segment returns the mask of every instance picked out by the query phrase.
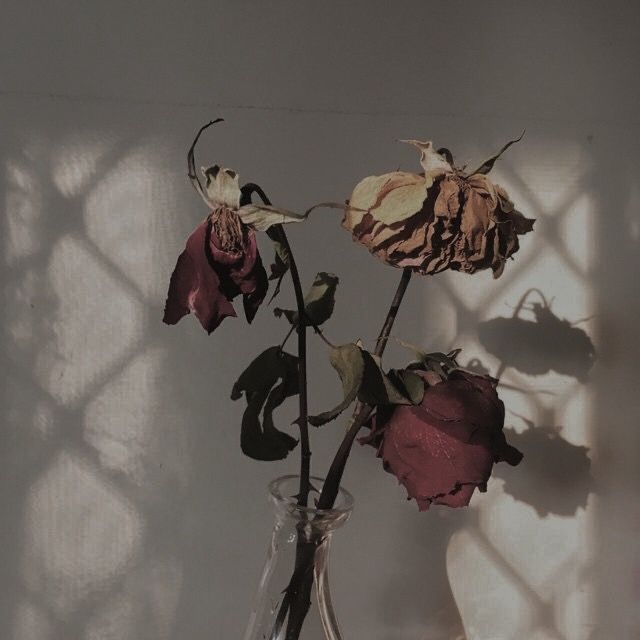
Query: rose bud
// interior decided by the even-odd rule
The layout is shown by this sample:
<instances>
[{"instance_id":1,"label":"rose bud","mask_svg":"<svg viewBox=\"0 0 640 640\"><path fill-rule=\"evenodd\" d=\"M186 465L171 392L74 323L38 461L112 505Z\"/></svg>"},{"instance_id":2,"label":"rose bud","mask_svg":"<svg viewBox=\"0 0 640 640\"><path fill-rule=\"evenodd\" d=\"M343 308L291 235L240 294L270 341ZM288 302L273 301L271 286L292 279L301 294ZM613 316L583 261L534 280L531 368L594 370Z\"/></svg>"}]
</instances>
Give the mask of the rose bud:
<instances>
[{"instance_id":1,"label":"rose bud","mask_svg":"<svg viewBox=\"0 0 640 640\"><path fill-rule=\"evenodd\" d=\"M377 445L385 470L394 474L407 490L409 498L415 499L421 511L427 510L432 503L456 507L467 506L475 489L485 492L494 462L505 461L514 466L520 462L522 455L518 450L507 444L503 431L504 421L504 406L496 392L496 380L487 376L477 375L457 369L444 378L431 372L418 371L425 381L425 393L420 405L398 405L387 410L379 410L373 420L371 434L360 441Z\"/></svg>"},{"instance_id":2,"label":"rose bud","mask_svg":"<svg viewBox=\"0 0 640 640\"><path fill-rule=\"evenodd\" d=\"M486 175L499 155L493 157L470 175L454 166L448 151L437 152L430 142L405 140L421 150L422 174L399 171L365 178L354 188L342 225L352 232L353 239L367 247L371 252L386 263L399 268L410 268L422 274L433 274L449 269L469 273L488 268L492 269L495 278L502 274L506 260L519 249L518 236L532 230L534 221L517 211L503 188L491 182Z\"/></svg>"},{"instance_id":3,"label":"rose bud","mask_svg":"<svg viewBox=\"0 0 640 640\"><path fill-rule=\"evenodd\" d=\"M268 286L267 276L259 254L254 230L242 222L241 216L239 179L235 172L216 165L203 171L206 181L206 200L213 210L206 220L199 224L189 238L171 277L163 321L168 324L175 324L185 315L193 312L209 334L228 316L237 316L231 300L242 293L246 319L251 322L266 294Z\"/></svg>"}]
</instances>

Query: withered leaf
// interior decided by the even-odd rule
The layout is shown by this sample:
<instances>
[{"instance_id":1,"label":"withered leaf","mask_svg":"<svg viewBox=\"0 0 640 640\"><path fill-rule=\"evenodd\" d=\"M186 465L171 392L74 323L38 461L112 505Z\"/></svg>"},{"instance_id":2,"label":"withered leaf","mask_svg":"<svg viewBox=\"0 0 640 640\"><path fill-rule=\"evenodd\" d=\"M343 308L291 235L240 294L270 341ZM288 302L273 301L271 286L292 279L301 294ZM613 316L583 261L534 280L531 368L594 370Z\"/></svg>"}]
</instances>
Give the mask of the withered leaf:
<instances>
[{"instance_id":1,"label":"withered leaf","mask_svg":"<svg viewBox=\"0 0 640 640\"><path fill-rule=\"evenodd\" d=\"M297 444L297 440L276 428L273 421L273 411L283 403L286 398L298 393L298 358L283 351L277 346L269 348L256 357L243 372L233 386L231 396L233 400L239 399L244 392L247 402L247 407L243 415L241 430L241 447L245 455L257 460L267 461L284 459ZM262 410L262 423L259 417Z\"/></svg>"},{"instance_id":2,"label":"withered leaf","mask_svg":"<svg viewBox=\"0 0 640 640\"><path fill-rule=\"evenodd\" d=\"M319 272L316 277L312 286L304 298L305 304L305 324L308 326L318 326L322 324L331 317L335 303L335 293L339 280L339 278L333 274L324 272ZM298 322L298 314L296 310L291 310L275 308L273 313L278 317L284 315L290 323L296 325Z\"/></svg>"},{"instance_id":3,"label":"withered leaf","mask_svg":"<svg viewBox=\"0 0 640 640\"><path fill-rule=\"evenodd\" d=\"M401 391L403 396L409 399L412 404L419 404L422 400L425 390L425 384L423 378L415 372L409 369L391 369L387 375L395 387Z\"/></svg>"},{"instance_id":4,"label":"withered leaf","mask_svg":"<svg viewBox=\"0 0 640 640\"><path fill-rule=\"evenodd\" d=\"M259 204L249 203L245 204L238 209L237 213L243 223L258 231L267 231L276 225L280 225L301 222L305 221L311 212L319 208L337 208L344 209L345 206L337 203L327 202L323 202L313 206L301 214L267 204Z\"/></svg>"},{"instance_id":5,"label":"withered leaf","mask_svg":"<svg viewBox=\"0 0 640 640\"><path fill-rule=\"evenodd\" d=\"M336 418L356 399L371 406L402 405L420 404L424 393L424 383L421 377L413 371L405 369L384 372L379 356L369 353L358 344L350 343L330 350L330 361L342 380L344 398L337 406L330 410L309 418L309 422L315 426L320 426Z\"/></svg>"},{"instance_id":6,"label":"withered leaf","mask_svg":"<svg viewBox=\"0 0 640 640\"><path fill-rule=\"evenodd\" d=\"M251 203L243 206L238 209L237 213L243 223L258 231L266 231L271 227L275 225L285 224L304 221L308 214L299 214L283 209L268 205L263 205Z\"/></svg>"},{"instance_id":7,"label":"withered leaf","mask_svg":"<svg viewBox=\"0 0 640 640\"><path fill-rule=\"evenodd\" d=\"M385 405L395 405L414 404L409 391L406 390L404 381L398 373L389 375L383 371L380 357L363 350L363 355L365 363L365 368L363 380L358 396L359 400L372 406ZM411 380L410 386L415 394L415 381ZM418 392L419 397L418 402L423 398Z\"/></svg>"},{"instance_id":8,"label":"withered leaf","mask_svg":"<svg viewBox=\"0 0 640 640\"><path fill-rule=\"evenodd\" d=\"M488 174L491 170L497 160L509 147L518 142L524 137L525 131L523 131L521 135L517 138L510 141L503 146L497 153L486 160L474 171L468 175L479 174Z\"/></svg>"},{"instance_id":9,"label":"withered leaf","mask_svg":"<svg viewBox=\"0 0 640 640\"><path fill-rule=\"evenodd\" d=\"M315 416L309 416L309 423L315 426L320 426L334 419L348 407L356 398L362 383L364 372L364 358L361 350L356 344L350 343L330 350L329 358L331 364L338 374L342 383L344 398L337 406L330 410Z\"/></svg>"},{"instance_id":10,"label":"withered leaf","mask_svg":"<svg viewBox=\"0 0 640 640\"><path fill-rule=\"evenodd\" d=\"M268 229L267 234L274 244L275 252L274 262L270 266L269 280L277 280L276 285L269 301L269 304L279 294L281 287L282 281L289 269L289 255L286 247L283 243L276 229Z\"/></svg>"}]
</instances>

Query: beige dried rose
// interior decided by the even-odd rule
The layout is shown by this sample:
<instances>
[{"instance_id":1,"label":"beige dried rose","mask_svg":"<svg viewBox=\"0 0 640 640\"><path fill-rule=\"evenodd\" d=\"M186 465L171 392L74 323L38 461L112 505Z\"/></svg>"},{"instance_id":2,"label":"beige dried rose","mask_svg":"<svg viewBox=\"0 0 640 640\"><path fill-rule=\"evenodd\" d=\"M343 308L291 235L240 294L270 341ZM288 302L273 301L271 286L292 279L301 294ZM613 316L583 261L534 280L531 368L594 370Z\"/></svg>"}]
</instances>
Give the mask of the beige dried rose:
<instances>
[{"instance_id":1,"label":"beige dried rose","mask_svg":"<svg viewBox=\"0 0 640 640\"><path fill-rule=\"evenodd\" d=\"M519 249L518 236L532 230L534 221L517 211L505 190L491 181L486 175L499 155L494 156L473 173L467 174L434 149L431 142L404 140L421 150L422 174L399 171L365 178L354 188L342 225L352 232L353 238L386 263L399 268L410 268L422 274L433 274L449 269L470 273L491 267L495 278L502 274L506 260Z\"/></svg>"}]
</instances>

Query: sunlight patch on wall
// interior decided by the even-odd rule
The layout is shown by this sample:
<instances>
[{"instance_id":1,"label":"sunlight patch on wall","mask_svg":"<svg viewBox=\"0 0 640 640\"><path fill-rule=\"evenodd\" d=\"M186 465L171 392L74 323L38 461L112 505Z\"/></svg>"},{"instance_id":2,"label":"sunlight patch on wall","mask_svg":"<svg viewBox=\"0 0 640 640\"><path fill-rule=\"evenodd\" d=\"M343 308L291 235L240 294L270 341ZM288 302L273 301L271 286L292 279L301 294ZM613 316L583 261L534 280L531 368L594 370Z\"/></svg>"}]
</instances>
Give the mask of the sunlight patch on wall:
<instances>
[{"instance_id":1,"label":"sunlight patch on wall","mask_svg":"<svg viewBox=\"0 0 640 640\"><path fill-rule=\"evenodd\" d=\"M12 265L18 260L31 255L39 250L43 234L38 224L42 217L42 197L37 178L30 169L20 163L13 161L8 161L5 168L6 182L5 211L5 234L3 239L5 260L8 265Z\"/></svg>"},{"instance_id":2,"label":"sunlight patch on wall","mask_svg":"<svg viewBox=\"0 0 640 640\"><path fill-rule=\"evenodd\" d=\"M478 521L455 533L448 547L447 569L469 640L586 640L594 627L594 584L588 573L595 559L594 523L595 513L594 485L589 464L594 459L588 374L594 358L589 335L594 333L592 321L582 321L594 313L594 295L589 277L595 258L595 206L587 176L591 165L581 144L554 151L554 164L529 162L519 176L503 163L502 170L509 180L500 180L524 214L538 219L534 233L520 239L522 248L497 282L487 273L482 277L451 274L441 287L465 316L465 325L452 346L463 347L461 362L500 378L499 394L505 403L508 439L523 451L525 458L517 469L497 464L485 495L475 497L471 504Z\"/></svg>"},{"instance_id":3,"label":"sunlight patch on wall","mask_svg":"<svg viewBox=\"0 0 640 640\"><path fill-rule=\"evenodd\" d=\"M147 452L154 435L155 417L150 408L157 405L159 391L158 386L158 370L164 360L162 351L157 347L138 356L113 380L106 384L98 395L88 403L85 413L85 440L97 450L102 467L123 473L136 484L143 484L147 471Z\"/></svg>"},{"instance_id":4,"label":"sunlight patch on wall","mask_svg":"<svg viewBox=\"0 0 640 640\"><path fill-rule=\"evenodd\" d=\"M116 138L91 132L79 132L68 135L60 144L56 145L55 150L50 159L51 180L60 193L66 198L73 198L84 195L88 185L97 175L107 154L116 146Z\"/></svg>"},{"instance_id":5,"label":"sunlight patch on wall","mask_svg":"<svg viewBox=\"0 0 640 640\"><path fill-rule=\"evenodd\" d=\"M188 219L189 211L197 211L199 203L195 197L191 204L178 201L174 186L176 172L184 167L176 161L174 166L162 158L175 158L172 153L163 153L157 142L138 147L122 158L107 171L85 200L84 217L88 236L98 249L114 263L133 282L145 297L156 302L164 299L167 273L170 268L170 252L164 250L167 243L175 237L168 220Z\"/></svg>"},{"instance_id":6,"label":"sunlight patch on wall","mask_svg":"<svg viewBox=\"0 0 640 640\"><path fill-rule=\"evenodd\" d=\"M85 598L95 591L104 587L122 572L138 551L143 532L143 522L135 508L104 479L70 452L61 452L30 489L25 508L25 552L23 562L23 576L28 589L33 592L45 595L51 606L62 615L69 613Z\"/></svg>"},{"instance_id":7,"label":"sunlight patch on wall","mask_svg":"<svg viewBox=\"0 0 640 640\"><path fill-rule=\"evenodd\" d=\"M65 236L57 243L52 252L49 270L51 285L58 301L57 309L48 311L52 316L52 329L55 335L55 343L39 354L36 366L36 375L41 384L59 401L66 404L75 401L86 393L88 389L130 352L142 336L144 310L140 303L127 293L112 274L74 237Z\"/></svg>"},{"instance_id":8,"label":"sunlight patch on wall","mask_svg":"<svg viewBox=\"0 0 640 640\"><path fill-rule=\"evenodd\" d=\"M522 633L531 625L531 613L526 594L514 586L488 551L469 530L463 530L453 534L447 549L447 571L466 631L469 640L513 640L530 636Z\"/></svg>"}]
</instances>

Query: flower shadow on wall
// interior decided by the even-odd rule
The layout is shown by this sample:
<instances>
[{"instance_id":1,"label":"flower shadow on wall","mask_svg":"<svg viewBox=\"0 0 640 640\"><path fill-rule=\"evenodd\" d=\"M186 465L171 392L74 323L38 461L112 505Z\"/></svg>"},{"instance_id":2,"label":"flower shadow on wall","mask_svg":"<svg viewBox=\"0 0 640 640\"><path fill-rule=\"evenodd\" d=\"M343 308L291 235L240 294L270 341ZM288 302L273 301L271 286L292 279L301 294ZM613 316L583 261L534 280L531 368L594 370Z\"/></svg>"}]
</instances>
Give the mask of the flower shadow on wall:
<instances>
[{"instance_id":1,"label":"flower shadow on wall","mask_svg":"<svg viewBox=\"0 0 640 640\"><path fill-rule=\"evenodd\" d=\"M593 607L593 568L594 503L587 499L597 486L591 477L589 448L593 445L588 374L597 357L590 337L574 319L593 314L592 239L597 201L594 197L588 157L571 164L579 170L577 179L567 170L558 174L551 185L542 185L539 194L528 189L526 181L506 164L501 165L511 179L504 186L530 205L521 207L539 220L535 236L523 255L491 289L479 279L475 291L461 278L439 279L426 299L427 312L436 307L444 310L452 332L447 336L449 348L463 347L463 355L471 355L466 367L480 374L501 375L500 391L508 408L507 418L517 429L508 429L508 440L524 454L521 479L527 488L508 482L513 475L507 465L496 465L496 481L489 483L488 493L449 528L434 529L419 522L408 524L420 540L450 549L442 577L433 577L433 584L450 582L454 595L440 599L452 622L450 634L437 629L416 637L456 639L455 616L464 621L464 637L482 640L493 638L551 638L562 640L587 638L596 616ZM546 452L559 467L566 466L566 476L553 483L554 495L530 485L542 471ZM415 583L433 570L438 571L437 563L407 563L409 573L402 576L407 585ZM412 614L424 625L437 614L432 593L424 597L423 609L413 608ZM497 307L520 299L525 309L492 325ZM379 603L382 624L388 614L385 605L397 596L389 589ZM543 284L560 302L534 297L533 291ZM583 153L580 143L568 147L567 156ZM526 431L520 419L513 423L514 410L526 415ZM386 639L402 637L389 626ZM522 545L528 545L530 553L522 554ZM408 602L412 600L408 588L404 593Z\"/></svg>"},{"instance_id":2,"label":"flower shadow on wall","mask_svg":"<svg viewBox=\"0 0 640 640\"><path fill-rule=\"evenodd\" d=\"M509 366L529 375L543 375L552 370L562 374L574 377L581 382L585 382L588 374L596 359L595 347L586 331L578 326L581 321L573 322L560 318L554 314L550 304L540 290L532 289L524 293L510 318L498 317L479 323L478 330L479 341L487 351L502 361L498 376ZM521 311L529 309L533 315L533 321L520 317ZM542 300L528 305L526 303L531 294L537 294Z\"/></svg>"}]
</instances>

